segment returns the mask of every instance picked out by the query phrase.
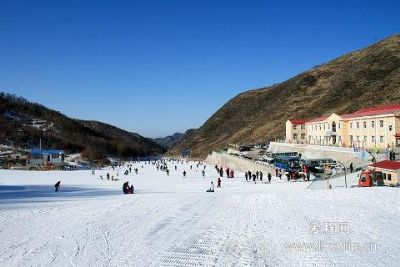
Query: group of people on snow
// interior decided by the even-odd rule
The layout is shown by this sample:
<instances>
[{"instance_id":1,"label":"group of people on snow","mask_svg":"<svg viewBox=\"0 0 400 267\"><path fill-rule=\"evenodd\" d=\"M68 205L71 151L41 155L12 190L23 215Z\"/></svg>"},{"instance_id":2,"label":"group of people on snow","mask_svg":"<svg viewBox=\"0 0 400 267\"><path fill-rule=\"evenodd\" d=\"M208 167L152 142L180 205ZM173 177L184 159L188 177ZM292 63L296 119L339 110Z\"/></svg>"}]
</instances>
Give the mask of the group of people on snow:
<instances>
[{"instance_id":1,"label":"group of people on snow","mask_svg":"<svg viewBox=\"0 0 400 267\"><path fill-rule=\"evenodd\" d=\"M123 193L126 194L134 194L134 187L133 185L129 185L129 182L128 181L124 183L122 187Z\"/></svg>"}]
</instances>

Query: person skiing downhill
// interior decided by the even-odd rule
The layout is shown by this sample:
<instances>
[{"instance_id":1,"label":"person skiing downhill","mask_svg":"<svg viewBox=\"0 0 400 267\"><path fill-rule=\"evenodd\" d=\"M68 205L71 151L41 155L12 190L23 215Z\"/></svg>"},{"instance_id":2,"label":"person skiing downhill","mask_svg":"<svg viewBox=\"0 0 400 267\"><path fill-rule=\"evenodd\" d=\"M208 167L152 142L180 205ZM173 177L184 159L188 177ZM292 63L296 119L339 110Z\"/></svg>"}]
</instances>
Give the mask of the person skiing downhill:
<instances>
[{"instance_id":1,"label":"person skiing downhill","mask_svg":"<svg viewBox=\"0 0 400 267\"><path fill-rule=\"evenodd\" d=\"M222 178L218 177L217 182L217 188L221 188L221 179Z\"/></svg>"},{"instance_id":2,"label":"person skiing downhill","mask_svg":"<svg viewBox=\"0 0 400 267\"><path fill-rule=\"evenodd\" d=\"M58 181L55 185L55 192L58 192L60 187L61 181Z\"/></svg>"}]
</instances>

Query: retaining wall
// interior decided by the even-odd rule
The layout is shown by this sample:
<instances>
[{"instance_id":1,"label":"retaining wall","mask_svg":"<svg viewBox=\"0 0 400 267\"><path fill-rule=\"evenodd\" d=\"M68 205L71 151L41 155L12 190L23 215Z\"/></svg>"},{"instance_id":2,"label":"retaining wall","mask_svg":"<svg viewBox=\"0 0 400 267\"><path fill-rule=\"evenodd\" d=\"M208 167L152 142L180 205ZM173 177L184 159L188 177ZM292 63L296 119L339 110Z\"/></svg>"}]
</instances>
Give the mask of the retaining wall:
<instances>
[{"instance_id":1,"label":"retaining wall","mask_svg":"<svg viewBox=\"0 0 400 267\"><path fill-rule=\"evenodd\" d=\"M225 168L230 168L236 171L240 171L245 172L250 170L251 172L262 171L267 173L268 172L272 172L273 169L269 167L260 164L256 164L254 161L243 158L225 153L213 152L211 152L213 153L208 155L205 161L210 164L213 165L223 166Z\"/></svg>"}]
</instances>

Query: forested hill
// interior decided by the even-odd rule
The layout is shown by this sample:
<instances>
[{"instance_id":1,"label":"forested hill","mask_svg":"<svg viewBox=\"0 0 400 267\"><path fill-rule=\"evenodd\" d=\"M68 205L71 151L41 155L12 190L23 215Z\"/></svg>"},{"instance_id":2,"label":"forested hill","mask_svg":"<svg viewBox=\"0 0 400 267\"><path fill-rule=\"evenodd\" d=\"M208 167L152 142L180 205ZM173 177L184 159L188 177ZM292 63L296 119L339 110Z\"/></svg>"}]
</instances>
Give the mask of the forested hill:
<instances>
[{"instance_id":1,"label":"forested hill","mask_svg":"<svg viewBox=\"0 0 400 267\"><path fill-rule=\"evenodd\" d=\"M41 138L43 148L55 148L67 150L69 152L82 152L90 159L101 158L108 156L129 157L159 154L163 152L164 148L152 141L137 134L122 130L116 127L106 124L94 121L88 121L76 120L68 117L59 112L47 108L42 105L31 102L21 97L0 92L0 143L26 148L38 147Z\"/></svg>"}]
</instances>

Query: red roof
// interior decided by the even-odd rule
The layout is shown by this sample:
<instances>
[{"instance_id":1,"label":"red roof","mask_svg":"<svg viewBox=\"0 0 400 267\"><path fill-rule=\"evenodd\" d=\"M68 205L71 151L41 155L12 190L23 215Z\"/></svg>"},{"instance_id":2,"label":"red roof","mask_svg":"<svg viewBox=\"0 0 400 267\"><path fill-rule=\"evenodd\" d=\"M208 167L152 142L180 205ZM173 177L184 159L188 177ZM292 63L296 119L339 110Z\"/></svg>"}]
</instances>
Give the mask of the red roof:
<instances>
[{"instance_id":1,"label":"red roof","mask_svg":"<svg viewBox=\"0 0 400 267\"><path fill-rule=\"evenodd\" d=\"M288 120L293 124L297 125L304 124L308 121L306 120Z\"/></svg>"},{"instance_id":2,"label":"red roof","mask_svg":"<svg viewBox=\"0 0 400 267\"><path fill-rule=\"evenodd\" d=\"M388 105L362 109L354 113L341 115L341 117L345 119L361 117L377 115L390 114L397 113L395 112L400 112L400 104L395 104L391 105Z\"/></svg>"},{"instance_id":3,"label":"red roof","mask_svg":"<svg viewBox=\"0 0 400 267\"><path fill-rule=\"evenodd\" d=\"M380 168L392 170L400 170L400 162L396 161L395 161L383 160L385 161L378 162L369 166L373 167Z\"/></svg>"}]
</instances>

